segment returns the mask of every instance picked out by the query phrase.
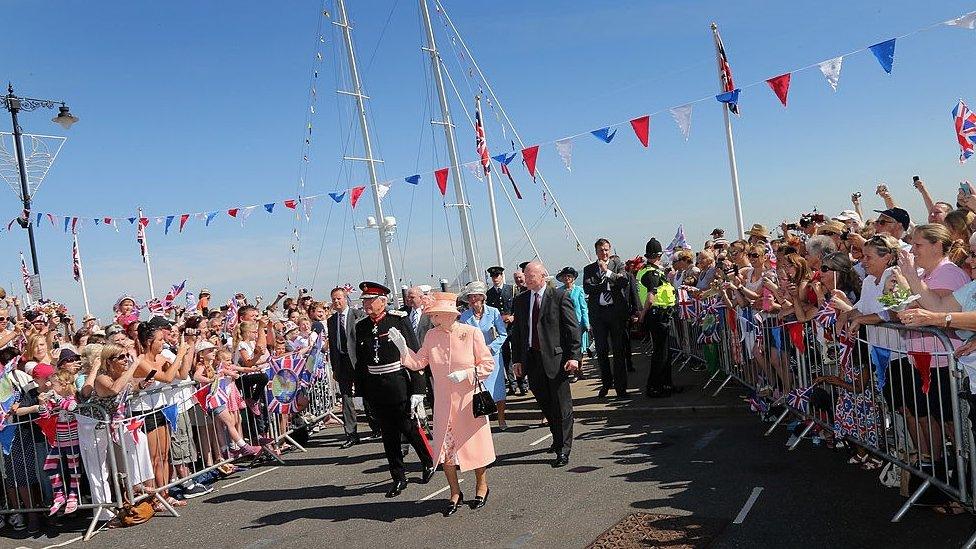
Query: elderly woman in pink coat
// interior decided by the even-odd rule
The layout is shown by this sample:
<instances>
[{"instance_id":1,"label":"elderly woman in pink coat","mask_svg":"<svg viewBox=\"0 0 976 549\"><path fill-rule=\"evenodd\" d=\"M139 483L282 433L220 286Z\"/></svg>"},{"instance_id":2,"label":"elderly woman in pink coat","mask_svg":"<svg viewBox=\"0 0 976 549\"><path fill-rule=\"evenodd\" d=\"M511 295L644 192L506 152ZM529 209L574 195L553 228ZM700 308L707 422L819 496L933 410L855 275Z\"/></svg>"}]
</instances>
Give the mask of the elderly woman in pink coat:
<instances>
[{"instance_id":1,"label":"elderly woman in pink coat","mask_svg":"<svg viewBox=\"0 0 976 549\"><path fill-rule=\"evenodd\" d=\"M463 472L474 469L476 477L476 498L469 504L474 510L485 506L489 492L486 473L486 467L496 459L488 417L474 417L472 406L473 396L477 390L477 381L486 379L496 364L480 329L458 322L459 313L456 306L456 293L436 292L431 294L433 302L424 312L430 317L434 327L428 331L418 352L410 352L402 335L392 328L389 333L390 340L400 348L402 365L413 370L420 370L429 365L434 389L434 449L435 466L441 462L451 490L450 502L443 516L453 515L464 500L459 487L457 469Z\"/></svg>"}]
</instances>

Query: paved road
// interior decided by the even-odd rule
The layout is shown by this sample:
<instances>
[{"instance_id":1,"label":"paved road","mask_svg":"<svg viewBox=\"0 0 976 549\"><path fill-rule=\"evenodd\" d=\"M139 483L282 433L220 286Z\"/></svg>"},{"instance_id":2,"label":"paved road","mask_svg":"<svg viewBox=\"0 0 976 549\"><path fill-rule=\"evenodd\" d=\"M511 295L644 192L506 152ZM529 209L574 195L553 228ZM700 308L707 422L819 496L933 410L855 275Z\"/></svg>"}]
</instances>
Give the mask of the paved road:
<instances>
[{"instance_id":1,"label":"paved road","mask_svg":"<svg viewBox=\"0 0 976 549\"><path fill-rule=\"evenodd\" d=\"M429 485L411 484L402 496L392 501L382 497L389 479L379 443L366 443L348 450L338 449L339 437L334 429L314 436L306 453L289 454L286 466L258 468L220 485L212 495L192 501L181 518L159 517L138 528L101 532L91 543L75 542L70 547L232 547L249 548L321 545L357 547L585 547L631 513L645 512L676 516L669 524L685 532L689 547L956 547L976 528L972 516L943 517L926 508L914 508L901 524L888 522L903 500L896 491L879 486L874 476L847 465L845 456L804 443L794 452L785 451L783 430L764 439L765 425L752 415L741 414L628 417L618 414L580 418L570 467L556 471L549 466L547 430L528 419L515 421L509 431L494 435L499 460L488 472L492 493L487 508L475 511L464 508L452 518L442 518L446 483L440 472ZM84 525L72 524L58 536L33 539L0 538L0 547L45 547L72 541ZM473 475L468 473L461 485L469 499L473 494ZM735 389L718 397L726 406L739 401ZM409 457L414 479L419 475L419 463Z\"/></svg>"}]
</instances>

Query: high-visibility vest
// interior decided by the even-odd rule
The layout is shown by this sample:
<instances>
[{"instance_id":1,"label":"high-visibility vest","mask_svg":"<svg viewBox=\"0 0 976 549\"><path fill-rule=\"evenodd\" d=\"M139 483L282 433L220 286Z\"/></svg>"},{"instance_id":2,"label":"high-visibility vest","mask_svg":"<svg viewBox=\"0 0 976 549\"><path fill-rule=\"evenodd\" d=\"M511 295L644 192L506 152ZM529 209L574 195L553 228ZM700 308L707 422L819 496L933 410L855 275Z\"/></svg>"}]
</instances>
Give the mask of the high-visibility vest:
<instances>
[{"instance_id":1,"label":"high-visibility vest","mask_svg":"<svg viewBox=\"0 0 976 549\"><path fill-rule=\"evenodd\" d=\"M647 266L639 272L641 279L645 273L651 271L656 271L662 281L656 290L654 296L654 301L650 304L655 307L664 307L666 308L675 306L676 302L676 295L675 288L667 278L664 271L653 264ZM644 296L640 300L646 304L648 289L641 282L639 290L644 292Z\"/></svg>"}]
</instances>

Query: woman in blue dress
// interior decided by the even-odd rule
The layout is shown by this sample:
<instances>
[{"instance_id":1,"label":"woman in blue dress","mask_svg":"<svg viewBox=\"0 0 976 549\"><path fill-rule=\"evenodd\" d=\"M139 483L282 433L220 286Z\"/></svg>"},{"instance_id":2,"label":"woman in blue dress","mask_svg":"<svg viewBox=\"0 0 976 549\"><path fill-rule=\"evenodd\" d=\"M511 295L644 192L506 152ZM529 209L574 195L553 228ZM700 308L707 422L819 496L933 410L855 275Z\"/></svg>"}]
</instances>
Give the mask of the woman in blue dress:
<instances>
[{"instance_id":1,"label":"woman in blue dress","mask_svg":"<svg viewBox=\"0 0 976 549\"><path fill-rule=\"evenodd\" d=\"M565 267L556 275L556 279L564 284L564 288L568 292L573 305L580 325L581 333L581 351L589 353L590 343L588 309L586 297L581 286L576 286L575 282L578 277L578 271L572 267ZM582 367L576 373L577 378L582 378Z\"/></svg>"},{"instance_id":2,"label":"woman in blue dress","mask_svg":"<svg viewBox=\"0 0 976 549\"><path fill-rule=\"evenodd\" d=\"M473 281L466 286L461 298L468 303L468 308L460 315L459 322L480 328L495 360L495 367L484 383L496 404L498 415L498 428L503 431L507 429L505 418L505 405L506 391L501 349L507 337L506 327L499 310L485 304L487 285L480 281Z\"/></svg>"}]
</instances>

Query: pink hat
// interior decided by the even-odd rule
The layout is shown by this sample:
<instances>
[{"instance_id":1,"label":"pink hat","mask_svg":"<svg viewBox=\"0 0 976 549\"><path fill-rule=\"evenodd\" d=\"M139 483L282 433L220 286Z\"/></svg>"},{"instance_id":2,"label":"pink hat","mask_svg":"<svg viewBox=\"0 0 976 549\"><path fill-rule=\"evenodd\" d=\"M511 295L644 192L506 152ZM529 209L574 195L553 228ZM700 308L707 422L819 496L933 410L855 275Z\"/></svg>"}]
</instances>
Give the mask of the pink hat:
<instances>
[{"instance_id":1,"label":"pink hat","mask_svg":"<svg viewBox=\"0 0 976 549\"><path fill-rule=\"evenodd\" d=\"M452 313L458 315L460 314L457 308L457 294L446 292L432 292L430 295L432 301L431 305L425 308L424 314L439 313Z\"/></svg>"},{"instance_id":2,"label":"pink hat","mask_svg":"<svg viewBox=\"0 0 976 549\"><path fill-rule=\"evenodd\" d=\"M32 370L31 374L34 379L48 378L54 374L55 370L53 366L49 364L43 363L38 363Z\"/></svg>"}]
</instances>

